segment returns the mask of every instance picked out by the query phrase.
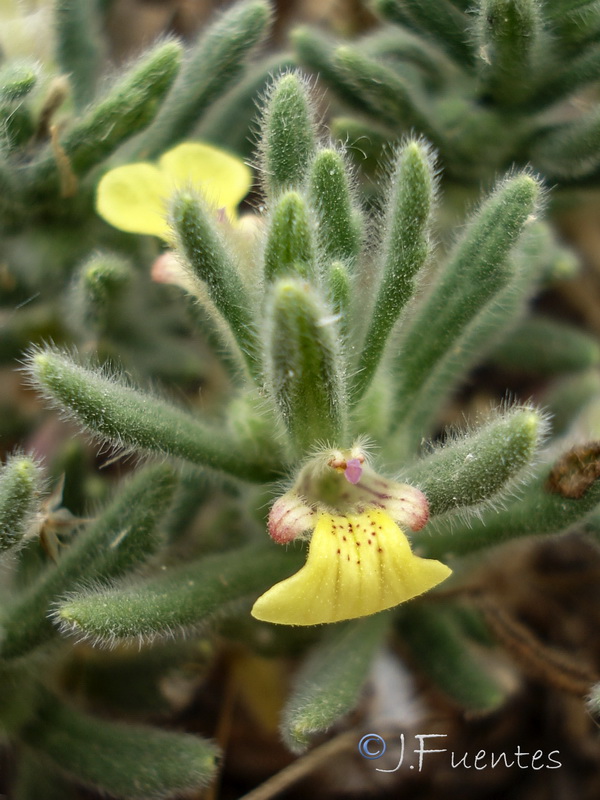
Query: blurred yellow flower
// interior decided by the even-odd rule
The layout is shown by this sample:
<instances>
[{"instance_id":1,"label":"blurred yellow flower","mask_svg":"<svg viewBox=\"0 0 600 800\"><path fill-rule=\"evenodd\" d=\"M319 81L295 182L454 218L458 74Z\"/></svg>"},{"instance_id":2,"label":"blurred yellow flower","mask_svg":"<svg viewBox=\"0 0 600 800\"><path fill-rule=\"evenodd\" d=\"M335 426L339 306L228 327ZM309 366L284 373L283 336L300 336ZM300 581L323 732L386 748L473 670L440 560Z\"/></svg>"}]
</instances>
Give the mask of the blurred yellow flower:
<instances>
[{"instance_id":1,"label":"blurred yellow flower","mask_svg":"<svg viewBox=\"0 0 600 800\"><path fill-rule=\"evenodd\" d=\"M53 42L53 37L48 35L48 31L52 29L54 18L54 4L49 0L39 0L35 3L18 0L0 0L0 36L2 44L2 59L4 63L9 63L12 59L21 57L37 59L46 64L52 63L54 53Z\"/></svg>"},{"instance_id":2,"label":"blurred yellow flower","mask_svg":"<svg viewBox=\"0 0 600 800\"><path fill-rule=\"evenodd\" d=\"M238 205L248 192L252 182L252 172L240 159L208 144L196 142L181 144L161 156L157 164L142 162L124 165L111 170L102 177L97 190L96 207L98 214L115 227L126 232L155 235L165 240L170 238L167 216L169 199L178 189L193 188L200 192L215 211L223 211L231 222L236 220Z\"/></svg>"},{"instance_id":3,"label":"blurred yellow flower","mask_svg":"<svg viewBox=\"0 0 600 800\"><path fill-rule=\"evenodd\" d=\"M369 615L402 603L427 591L445 580L451 573L450 568L436 560L421 558L412 553L407 537L387 511L371 508L355 514L319 513L305 565L296 574L272 587L255 602L252 611L253 617L268 622L292 625L310 625L335 622Z\"/></svg>"}]
</instances>

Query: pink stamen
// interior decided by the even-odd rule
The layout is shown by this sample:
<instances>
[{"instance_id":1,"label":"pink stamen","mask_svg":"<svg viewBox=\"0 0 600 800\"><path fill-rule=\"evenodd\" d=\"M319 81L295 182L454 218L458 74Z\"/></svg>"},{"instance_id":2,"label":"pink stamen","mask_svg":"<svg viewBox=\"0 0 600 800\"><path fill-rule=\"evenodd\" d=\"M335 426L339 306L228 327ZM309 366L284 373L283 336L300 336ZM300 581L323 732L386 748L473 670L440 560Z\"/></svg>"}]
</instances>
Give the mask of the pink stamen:
<instances>
[{"instance_id":1,"label":"pink stamen","mask_svg":"<svg viewBox=\"0 0 600 800\"><path fill-rule=\"evenodd\" d=\"M354 484L358 483L362 474L362 465L359 459L350 459L347 461L346 468L344 472L345 477L350 483Z\"/></svg>"}]
</instances>

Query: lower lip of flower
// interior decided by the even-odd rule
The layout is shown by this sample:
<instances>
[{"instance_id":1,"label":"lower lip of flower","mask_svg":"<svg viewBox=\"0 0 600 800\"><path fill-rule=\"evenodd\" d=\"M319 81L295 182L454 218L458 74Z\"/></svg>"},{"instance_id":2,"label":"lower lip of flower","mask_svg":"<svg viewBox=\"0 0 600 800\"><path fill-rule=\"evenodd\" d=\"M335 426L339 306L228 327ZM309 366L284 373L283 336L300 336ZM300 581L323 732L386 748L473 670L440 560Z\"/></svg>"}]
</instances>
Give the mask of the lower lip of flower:
<instances>
[{"instance_id":1,"label":"lower lip of flower","mask_svg":"<svg viewBox=\"0 0 600 800\"><path fill-rule=\"evenodd\" d=\"M401 529L384 510L372 509L359 514L340 515L320 512L310 545L306 563L300 571L272 587L257 600L252 609L253 616L267 622L290 625L312 625L335 622L370 615L402 603L427 591L445 580L452 572L447 566L435 560L421 558L412 553L407 537Z\"/></svg>"}]
</instances>

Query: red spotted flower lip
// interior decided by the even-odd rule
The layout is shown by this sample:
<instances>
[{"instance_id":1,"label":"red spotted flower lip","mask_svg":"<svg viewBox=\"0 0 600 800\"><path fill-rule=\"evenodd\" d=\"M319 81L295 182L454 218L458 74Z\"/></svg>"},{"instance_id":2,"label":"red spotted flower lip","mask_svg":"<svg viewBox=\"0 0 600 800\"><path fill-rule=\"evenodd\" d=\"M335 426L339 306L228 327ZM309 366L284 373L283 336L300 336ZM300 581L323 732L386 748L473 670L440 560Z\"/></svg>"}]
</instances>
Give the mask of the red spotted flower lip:
<instances>
[{"instance_id":1,"label":"red spotted flower lip","mask_svg":"<svg viewBox=\"0 0 600 800\"><path fill-rule=\"evenodd\" d=\"M349 451L337 451L315 458L300 471L294 487L275 502L269 515L269 533L277 543L284 544L299 538L311 538L306 564L298 573L272 587L256 601L251 613L259 619L277 624L311 625L361 617L392 607L433 588L451 574L451 569L438 561L421 558L413 554L403 529L419 530L426 524L429 514L427 499L421 491L408 485L394 482L377 474L368 463L365 454L356 447Z\"/></svg>"}]
</instances>

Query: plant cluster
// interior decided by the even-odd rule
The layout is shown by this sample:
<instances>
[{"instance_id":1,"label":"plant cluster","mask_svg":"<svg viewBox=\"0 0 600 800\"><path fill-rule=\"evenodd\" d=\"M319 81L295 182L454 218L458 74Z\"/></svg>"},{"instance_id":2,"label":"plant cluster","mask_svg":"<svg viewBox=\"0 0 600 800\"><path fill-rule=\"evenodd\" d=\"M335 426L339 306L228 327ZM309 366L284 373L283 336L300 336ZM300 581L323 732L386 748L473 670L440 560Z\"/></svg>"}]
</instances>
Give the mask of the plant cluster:
<instances>
[{"instance_id":1,"label":"plant cluster","mask_svg":"<svg viewBox=\"0 0 600 800\"><path fill-rule=\"evenodd\" d=\"M445 246L438 245L439 171L482 177L495 127L514 117L504 150L492 158L493 169L532 157L549 152L552 137L585 120L540 127L541 115L526 113L571 68L563 66L544 83L541 40L550 35L539 4L522 0L484 3L463 31L464 3L378 3L411 29L337 51L336 85L395 130L398 118L417 131L395 143L381 166L378 207L366 204L348 154L317 121L310 83L297 69L276 70L261 101L253 211L237 209L251 187L252 173L239 157L198 138L253 98L275 61L256 64L237 85L244 59L263 38L272 12L264 0L236 4L186 52L176 41L161 42L97 96L98 51L92 3L58 0L54 5L60 69L71 74L71 121L54 124L56 84L33 113L37 71L23 63L3 65L0 88L5 105L3 238L9 270L1 301L9 309L39 291L30 304L8 318L2 337L5 362L23 353L28 381L45 400L116 456L138 456L134 472L114 491L64 445L46 447L47 464L23 448L12 451L0 473L0 552L6 563L0 630L0 729L16 754L14 798L73 797L78 784L118 798L167 798L208 785L218 773L219 745L208 738L147 725L148 717L172 710L163 688L172 676L206 675L212 651L240 646L244 690L258 656L272 668L282 656L299 658L278 716L283 742L295 753L306 749L357 705L377 651L398 631L412 660L450 699L471 711L486 712L501 706L506 692L484 655L493 645L476 600L465 589L478 556L510 538L560 533L585 520L592 531L600 525L599 451L593 437L600 347L583 331L528 314L530 298L576 263L543 219L546 189L532 168L511 167ZM500 402L472 425L443 432L443 416L470 370L484 360L516 370L564 378L545 399L554 419L528 400ZM444 125L407 114L424 88L439 93L432 115L467 97L472 114L457 114L478 136L452 139ZM554 13L553 46L575 47L576 29L558 1L543 8ZM217 402L201 405L188 386L218 373ZM302 53L331 53L312 31L294 36ZM516 75L506 69L527 60L530 81L511 94ZM44 469L66 472L66 483L49 494ZM592 177L596 164L582 145L576 155ZM371 59L373 47L394 62L389 68ZM78 246L65 250L60 241L69 230ZM80 503L68 502L74 484L82 490ZM109 708L116 721L93 711ZM481 119L494 122L482 136Z\"/></svg>"},{"instance_id":2,"label":"plant cluster","mask_svg":"<svg viewBox=\"0 0 600 800\"><path fill-rule=\"evenodd\" d=\"M356 113L333 121L335 134L354 143L357 149L378 157L384 142L395 141L411 128L420 131L439 151L448 179L461 183L479 182L514 164L531 164L553 184L597 184L600 159L597 134L600 123L593 92L600 76L600 13L595 2L563 0L475 0L433 0L424 4L414 0L374 0L371 7L387 24L359 40L341 44L312 29L298 29L292 36L300 63L317 72L342 102Z\"/></svg>"}]
</instances>

